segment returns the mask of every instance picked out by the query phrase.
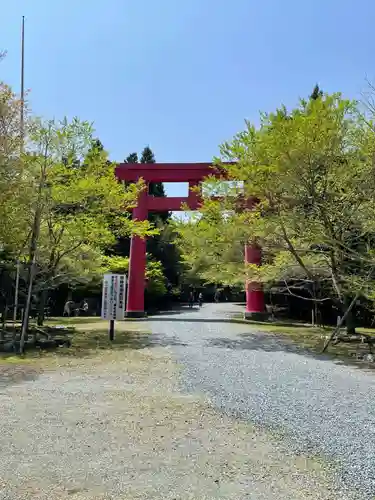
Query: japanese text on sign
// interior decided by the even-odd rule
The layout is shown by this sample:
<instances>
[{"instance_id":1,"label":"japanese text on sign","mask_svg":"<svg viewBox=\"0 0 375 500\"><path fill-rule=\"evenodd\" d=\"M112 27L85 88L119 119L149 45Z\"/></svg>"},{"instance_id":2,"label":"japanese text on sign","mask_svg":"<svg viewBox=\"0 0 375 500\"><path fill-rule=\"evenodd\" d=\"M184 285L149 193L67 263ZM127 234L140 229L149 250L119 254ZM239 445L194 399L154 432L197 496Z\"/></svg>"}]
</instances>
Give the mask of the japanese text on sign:
<instances>
[{"instance_id":1,"label":"japanese text on sign","mask_svg":"<svg viewBox=\"0 0 375 500\"><path fill-rule=\"evenodd\" d=\"M123 320L125 316L125 297L127 280L126 279L126 275L112 274L105 274L103 278L102 301L101 318L107 320Z\"/></svg>"}]
</instances>

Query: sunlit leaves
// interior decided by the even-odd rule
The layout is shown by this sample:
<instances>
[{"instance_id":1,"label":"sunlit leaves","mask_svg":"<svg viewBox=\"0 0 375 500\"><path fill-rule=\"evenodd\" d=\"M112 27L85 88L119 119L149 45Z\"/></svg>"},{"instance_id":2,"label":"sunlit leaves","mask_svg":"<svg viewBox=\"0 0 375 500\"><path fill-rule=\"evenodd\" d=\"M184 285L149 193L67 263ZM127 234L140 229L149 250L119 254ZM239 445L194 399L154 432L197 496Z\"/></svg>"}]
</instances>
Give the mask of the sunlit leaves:
<instances>
[{"instance_id":1,"label":"sunlit leaves","mask_svg":"<svg viewBox=\"0 0 375 500\"><path fill-rule=\"evenodd\" d=\"M28 247L32 230L37 219L37 286L54 286L64 281L83 280L102 272L105 267L103 261L103 251L109 246L114 244L118 236L137 234L141 236L157 232L147 221L139 223L132 220L128 210L136 205L138 195L143 186L142 182L125 186L116 180L113 162L109 162L107 153L101 149L93 147L92 125L77 118L62 121L33 119L28 122L25 152L20 155L19 102L6 86L0 88L0 125L2 133L0 148L0 170L3 175L0 179L0 214L2 221L0 232L0 244L26 260L29 252Z\"/></svg>"},{"instance_id":2,"label":"sunlit leaves","mask_svg":"<svg viewBox=\"0 0 375 500\"><path fill-rule=\"evenodd\" d=\"M250 212L240 203L243 195L227 189L220 201L205 200L198 219L179 225L180 243L186 262L204 277L228 283L235 275L238 280L244 276L266 282L290 279L332 279L345 292L360 288L368 289L367 282L372 279L375 208L375 136L371 118L362 116L356 103L342 98L339 93L302 101L298 107L289 111L284 106L272 113L262 115L258 129L247 121L245 129L221 147L221 167L226 171L227 179L244 182L245 196L255 196L260 203ZM262 270L252 266L244 267L240 250L244 242L254 239L262 245L264 265ZM210 179L210 185L215 186L215 181Z\"/></svg>"}]
</instances>

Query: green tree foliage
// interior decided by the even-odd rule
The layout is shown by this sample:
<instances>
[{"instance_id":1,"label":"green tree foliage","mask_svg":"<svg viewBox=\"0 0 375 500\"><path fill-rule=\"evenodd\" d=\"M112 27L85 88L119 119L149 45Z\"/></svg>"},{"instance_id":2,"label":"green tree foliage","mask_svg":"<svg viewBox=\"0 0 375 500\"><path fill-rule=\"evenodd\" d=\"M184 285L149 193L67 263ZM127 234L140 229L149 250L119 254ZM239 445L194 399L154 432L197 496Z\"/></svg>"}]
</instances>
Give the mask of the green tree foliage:
<instances>
[{"instance_id":1,"label":"green tree foliage","mask_svg":"<svg viewBox=\"0 0 375 500\"><path fill-rule=\"evenodd\" d=\"M374 286L374 179L373 160L375 151L374 126L371 119L362 116L356 103L344 99L338 94L321 96L305 101L289 113L283 108L269 114L262 114L260 128L247 123L244 131L236 135L233 140L222 145L220 161L233 162L222 165L230 179L244 181L244 196L234 189L221 201L206 200L199 216L179 228L182 249L186 260L191 266L201 266L199 271L205 278L217 273L221 281L229 283L247 277L269 283L281 281L328 284L329 293L344 310L356 293L372 298ZM264 250L264 265L260 268L243 265L242 247L246 241L260 242ZM252 210L244 209L243 200L251 197L258 201Z\"/></svg>"},{"instance_id":2,"label":"green tree foliage","mask_svg":"<svg viewBox=\"0 0 375 500\"><path fill-rule=\"evenodd\" d=\"M105 249L116 242L116 237L133 234L154 234L148 222L141 223L132 221L125 209L135 204L140 186L136 184L127 187L125 191L121 183L117 182L114 175L114 167L100 143L92 140L92 130L88 123L74 120L70 122L38 124L37 131L38 136L34 136L34 143L40 147L40 154L32 156L32 163L37 162L43 174L42 199L37 204L40 208L40 222L38 240L37 269L37 289L44 292L66 281L85 281L102 271L101 263ZM44 146L50 144L49 153Z\"/></svg>"},{"instance_id":3,"label":"green tree foliage","mask_svg":"<svg viewBox=\"0 0 375 500\"><path fill-rule=\"evenodd\" d=\"M158 182L154 183L150 183L149 186L149 194L158 197L165 197L165 193L164 189L163 184L162 182ZM148 145L143 150L141 156L140 163L145 164L151 164L155 163L155 159L154 154Z\"/></svg>"},{"instance_id":4,"label":"green tree foliage","mask_svg":"<svg viewBox=\"0 0 375 500\"><path fill-rule=\"evenodd\" d=\"M118 240L128 240L132 234L151 237L160 232L151 221L134 222L126 209L135 206L142 183L126 185L117 181L114 174L114 164L110 161L101 141L95 138L91 124L78 119L57 121L32 118L26 110L24 152L21 147L22 137L20 122L20 100L6 84L0 83L0 216L2 222L0 226L0 272L2 276L1 295L5 293L5 281L14 284L16 261L20 261L21 302L27 319L34 298L38 302L41 315L50 291L67 283L71 286L98 282L103 272L116 268L114 259L120 261L123 267L128 260L126 255L115 255L110 251ZM149 293L164 294L166 289L162 265L149 255L147 269ZM150 148L145 148L142 155L142 162L154 161L153 154ZM155 195L164 195L162 185L155 185ZM26 318L23 327L23 342L26 337L28 322ZM136 152L125 161L139 162ZM6 299L7 305L14 291L8 290Z\"/></svg>"},{"instance_id":5,"label":"green tree foliage","mask_svg":"<svg viewBox=\"0 0 375 500\"><path fill-rule=\"evenodd\" d=\"M71 283L89 280L101 273L106 248L115 242L118 236L137 234L142 236L156 234L148 221L141 223L132 221L125 208L135 205L139 191L142 187L141 182L125 187L115 179L114 166L109 160L100 141L93 139L93 130L90 124L77 119L60 121L35 119L26 114L24 153L21 154L20 101L5 84L0 84L0 214L2 222L0 230L0 247L7 260L1 259L6 269L17 260L21 260L21 283L27 283L26 318L33 296L38 295L41 306L47 298L47 292L65 282ZM28 329L25 321L23 334Z\"/></svg>"},{"instance_id":6,"label":"green tree foliage","mask_svg":"<svg viewBox=\"0 0 375 500\"><path fill-rule=\"evenodd\" d=\"M147 288L146 289L149 294L157 297L161 297L165 295L167 290L166 287L164 272L162 265L160 262L153 260L149 258L148 261L146 271Z\"/></svg>"},{"instance_id":7,"label":"green tree foliage","mask_svg":"<svg viewBox=\"0 0 375 500\"><path fill-rule=\"evenodd\" d=\"M22 216L25 209L25 199L23 195L26 178L26 174L24 164L20 159L21 137L20 112L21 103L19 99L6 84L0 82L0 218L1 222L0 227L0 247L14 253L20 252L25 242L25 224ZM26 113L26 123L28 117Z\"/></svg>"},{"instance_id":8,"label":"green tree foliage","mask_svg":"<svg viewBox=\"0 0 375 500\"><path fill-rule=\"evenodd\" d=\"M207 199L199 211L190 215L188 220L182 221L175 221L175 229L177 233L176 243L184 263L189 268L187 274L194 282L199 275L207 283L222 283L230 286L243 285L246 275L246 271L243 265L244 259L244 242L245 222L240 220L240 214L227 217L223 205L225 201L220 202Z\"/></svg>"},{"instance_id":9,"label":"green tree foliage","mask_svg":"<svg viewBox=\"0 0 375 500\"><path fill-rule=\"evenodd\" d=\"M92 149L95 150L99 152L103 152L104 151L104 147L102 143L99 139L93 139L92 144Z\"/></svg>"},{"instance_id":10,"label":"green tree foliage","mask_svg":"<svg viewBox=\"0 0 375 500\"><path fill-rule=\"evenodd\" d=\"M124 161L126 163L138 163L138 155L135 151L135 153L131 153Z\"/></svg>"},{"instance_id":11,"label":"green tree foliage","mask_svg":"<svg viewBox=\"0 0 375 500\"><path fill-rule=\"evenodd\" d=\"M185 268L182 264L181 259L180 252L175 243L176 234L173 227L173 223L170 221L160 227L160 233L155 237L156 243L152 248L152 252L153 258L161 263L167 280L171 285L176 286L180 284L184 277Z\"/></svg>"},{"instance_id":12,"label":"green tree foliage","mask_svg":"<svg viewBox=\"0 0 375 500\"><path fill-rule=\"evenodd\" d=\"M320 88L318 84L316 84L310 97L310 99L315 100L323 97L323 92Z\"/></svg>"},{"instance_id":13,"label":"green tree foliage","mask_svg":"<svg viewBox=\"0 0 375 500\"><path fill-rule=\"evenodd\" d=\"M148 255L147 258L146 272L147 286L147 291L152 295L159 296L163 296L166 292L165 276L164 275L162 266L160 262L153 260L152 256ZM104 272L107 272L123 274L127 274L129 267L129 257L113 256L104 258L103 263L103 268Z\"/></svg>"}]
</instances>

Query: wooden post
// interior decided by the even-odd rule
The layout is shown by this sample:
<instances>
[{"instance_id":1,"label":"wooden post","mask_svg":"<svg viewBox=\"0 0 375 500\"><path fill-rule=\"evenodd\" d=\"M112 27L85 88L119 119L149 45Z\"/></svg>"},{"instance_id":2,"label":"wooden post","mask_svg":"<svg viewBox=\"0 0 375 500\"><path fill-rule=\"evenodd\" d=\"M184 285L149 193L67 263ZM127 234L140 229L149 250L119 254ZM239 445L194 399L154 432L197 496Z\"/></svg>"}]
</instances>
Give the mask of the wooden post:
<instances>
[{"instance_id":1,"label":"wooden post","mask_svg":"<svg viewBox=\"0 0 375 500\"><path fill-rule=\"evenodd\" d=\"M114 325L115 327L115 322L114 320L110 320L109 323L109 340L112 341L114 340L115 330Z\"/></svg>"}]
</instances>

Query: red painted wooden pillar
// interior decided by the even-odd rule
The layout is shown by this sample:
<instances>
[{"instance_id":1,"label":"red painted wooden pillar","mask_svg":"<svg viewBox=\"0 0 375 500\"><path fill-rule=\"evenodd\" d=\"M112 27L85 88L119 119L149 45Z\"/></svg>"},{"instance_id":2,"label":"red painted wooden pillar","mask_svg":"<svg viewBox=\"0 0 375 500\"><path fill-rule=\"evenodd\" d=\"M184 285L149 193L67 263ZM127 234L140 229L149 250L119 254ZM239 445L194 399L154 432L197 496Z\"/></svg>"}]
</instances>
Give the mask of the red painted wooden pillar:
<instances>
[{"instance_id":1,"label":"red painted wooden pillar","mask_svg":"<svg viewBox=\"0 0 375 500\"><path fill-rule=\"evenodd\" d=\"M131 240L128 279L127 306L126 313L126 317L141 317L145 315L144 304L145 279L146 261L146 239L134 235ZM137 207L133 211L133 219L137 219L139 221L147 220L148 214L147 202L148 190L148 185L147 188L139 195Z\"/></svg>"},{"instance_id":2,"label":"red painted wooden pillar","mask_svg":"<svg viewBox=\"0 0 375 500\"><path fill-rule=\"evenodd\" d=\"M196 210L201 202L201 183L196 181L189 181L189 189L188 196L189 204L192 210Z\"/></svg>"},{"instance_id":3,"label":"red painted wooden pillar","mask_svg":"<svg viewBox=\"0 0 375 500\"><path fill-rule=\"evenodd\" d=\"M264 319L265 315L264 294L261 283L251 282L253 281L246 281L246 302L245 319ZM245 264L255 264L259 266L261 265L262 253L261 247L256 244L251 244L249 243L245 245Z\"/></svg>"}]
</instances>

